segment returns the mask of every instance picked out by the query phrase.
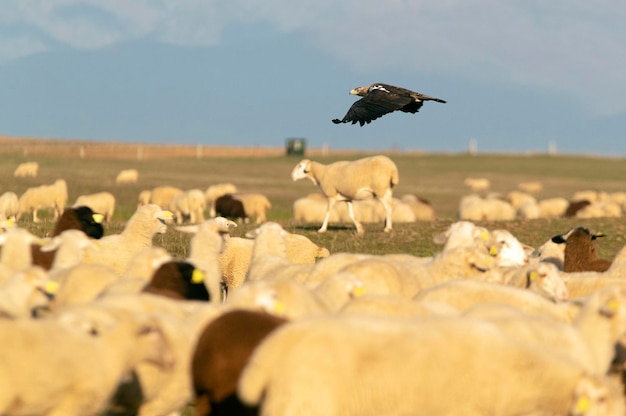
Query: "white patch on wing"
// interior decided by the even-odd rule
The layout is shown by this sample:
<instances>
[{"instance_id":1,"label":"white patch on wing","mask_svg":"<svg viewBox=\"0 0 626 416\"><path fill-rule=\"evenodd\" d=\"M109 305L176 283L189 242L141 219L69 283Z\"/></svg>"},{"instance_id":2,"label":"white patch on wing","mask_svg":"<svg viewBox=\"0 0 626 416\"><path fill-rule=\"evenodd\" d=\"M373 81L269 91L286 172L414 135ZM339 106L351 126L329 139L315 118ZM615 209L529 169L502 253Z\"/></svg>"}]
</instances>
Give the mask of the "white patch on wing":
<instances>
[{"instance_id":1,"label":"white patch on wing","mask_svg":"<svg viewBox=\"0 0 626 416\"><path fill-rule=\"evenodd\" d=\"M370 87L368 91L369 92L373 90L379 90L389 93L391 92L389 91L381 85L375 85L371 87Z\"/></svg>"}]
</instances>

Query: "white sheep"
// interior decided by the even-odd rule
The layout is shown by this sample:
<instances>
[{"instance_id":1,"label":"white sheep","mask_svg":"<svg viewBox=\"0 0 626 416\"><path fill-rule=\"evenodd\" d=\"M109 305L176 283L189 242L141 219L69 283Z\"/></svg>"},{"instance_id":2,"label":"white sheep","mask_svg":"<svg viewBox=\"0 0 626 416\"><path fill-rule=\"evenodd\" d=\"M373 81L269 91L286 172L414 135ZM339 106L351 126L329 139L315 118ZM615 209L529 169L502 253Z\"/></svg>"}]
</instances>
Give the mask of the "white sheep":
<instances>
[{"instance_id":1,"label":"white sheep","mask_svg":"<svg viewBox=\"0 0 626 416\"><path fill-rule=\"evenodd\" d=\"M337 313L341 315L350 316L387 316L401 318L430 317L433 316L459 316L459 311L446 304L433 302L416 302L410 299L404 297L393 295L384 295L362 294L364 295L354 297L343 306Z\"/></svg>"},{"instance_id":2,"label":"white sheep","mask_svg":"<svg viewBox=\"0 0 626 416\"><path fill-rule=\"evenodd\" d=\"M16 217L19 221L21 215L32 212L33 218L33 222L40 222L38 215L38 210L43 209L54 209L54 215L53 220L56 221L62 213L67 202L68 194L66 181L62 179L57 179L52 185L42 185L35 187L29 188L19 197L19 211Z\"/></svg>"},{"instance_id":3,"label":"white sheep","mask_svg":"<svg viewBox=\"0 0 626 416\"><path fill-rule=\"evenodd\" d=\"M489 179L483 178L467 177L464 181L464 185L468 187L472 192L476 192L485 191L489 190L491 186Z\"/></svg>"},{"instance_id":4,"label":"white sheep","mask_svg":"<svg viewBox=\"0 0 626 416\"><path fill-rule=\"evenodd\" d=\"M470 195L462 198L459 205L458 216L460 220L477 221L509 221L516 219L516 209L507 201L496 198L481 198L476 195Z\"/></svg>"},{"instance_id":5,"label":"white sheep","mask_svg":"<svg viewBox=\"0 0 626 416\"><path fill-rule=\"evenodd\" d=\"M149 204L151 198L152 190L142 190L138 195L138 203L137 207L138 207Z\"/></svg>"},{"instance_id":6,"label":"white sheep","mask_svg":"<svg viewBox=\"0 0 626 416\"><path fill-rule=\"evenodd\" d=\"M172 219L171 212L163 210L156 205L152 204L148 204L137 209L128 221L123 231L119 234L107 235L98 240L98 249L86 249L83 262L93 264L102 264L112 268L119 274L123 273L127 267L132 257L140 251L148 247L152 247L152 241L155 234L162 234L166 232L167 228L166 222Z\"/></svg>"},{"instance_id":7,"label":"white sheep","mask_svg":"<svg viewBox=\"0 0 626 416\"><path fill-rule=\"evenodd\" d=\"M216 217L195 225L181 226L175 228L180 231L193 234L190 243L190 247L189 254L186 260L205 273L204 282L211 297L211 303L222 303L224 296L222 287L222 274L220 269L219 256L223 249L224 242L229 236L230 231L238 225L234 222L222 217Z\"/></svg>"},{"instance_id":8,"label":"white sheep","mask_svg":"<svg viewBox=\"0 0 626 416\"><path fill-rule=\"evenodd\" d=\"M11 275L5 283L0 286L0 317L17 318L27 318L31 316L35 310L47 307L57 290L58 286L55 282L51 281L48 275L44 269L38 266L31 266L16 272Z\"/></svg>"},{"instance_id":9,"label":"white sheep","mask_svg":"<svg viewBox=\"0 0 626 416\"><path fill-rule=\"evenodd\" d=\"M88 206L96 213L103 214L105 223L111 221L115 210L116 200L115 196L109 192L99 192L78 196L72 207L84 206Z\"/></svg>"},{"instance_id":10,"label":"white sheep","mask_svg":"<svg viewBox=\"0 0 626 416\"><path fill-rule=\"evenodd\" d=\"M231 237L225 241L224 248L220 256L220 266L224 282L228 285L228 290L239 288L244 282L251 262L254 240L250 238ZM328 249L317 245L306 236L298 234L286 232L285 236L286 252L287 259L292 263L303 264L312 264L330 255Z\"/></svg>"},{"instance_id":11,"label":"white sheep","mask_svg":"<svg viewBox=\"0 0 626 416\"><path fill-rule=\"evenodd\" d=\"M584 207L579 210L575 213L576 218L586 219L593 218L618 218L622 217L623 213L622 207L619 203L607 201L600 202L594 202Z\"/></svg>"},{"instance_id":12,"label":"white sheep","mask_svg":"<svg viewBox=\"0 0 626 416\"><path fill-rule=\"evenodd\" d=\"M190 222L196 224L204 221L204 212L206 208L206 202L204 192L198 189L190 189L174 196L170 203L169 209L174 215L177 224L182 224L185 217L188 217Z\"/></svg>"},{"instance_id":13,"label":"white sheep","mask_svg":"<svg viewBox=\"0 0 626 416\"><path fill-rule=\"evenodd\" d=\"M392 228L392 191L394 186L398 184L399 179L397 167L393 161L384 155L378 155L353 161L340 161L326 165L306 159L299 162L292 171L291 176L294 181L307 178L320 187L328 201L327 212L319 232L326 232L331 210L337 201L346 201L348 205L349 215L356 228L357 233L363 234L363 226L356 220L352 203L353 200L367 199L373 197L379 199L385 208L385 224L384 231L389 232Z\"/></svg>"},{"instance_id":14,"label":"white sheep","mask_svg":"<svg viewBox=\"0 0 626 416\"><path fill-rule=\"evenodd\" d=\"M151 190L150 199L150 203L156 205L165 210L169 209L170 204L173 198L177 195L183 192L183 190L177 187L169 186L157 186Z\"/></svg>"},{"instance_id":15,"label":"white sheep","mask_svg":"<svg viewBox=\"0 0 626 416\"><path fill-rule=\"evenodd\" d=\"M543 184L539 181L528 181L526 182L520 182L518 185L518 189L529 194L537 194L543 191Z\"/></svg>"},{"instance_id":16,"label":"white sheep","mask_svg":"<svg viewBox=\"0 0 626 416\"><path fill-rule=\"evenodd\" d=\"M492 303L501 303L516 307L531 315L538 315L550 319L563 322L571 322L578 313L580 308L577 304L570 302L555 303L531 291L524 289L497 283L491 283L475 279L455 279L424 289L413 298L416 301L439 302L447 304L461 312L479 304Z\"/></svg>"},{"instance_id":17,"label":"white sheep","mask_svg":"<svg viewBox=\"0 0 626 416\"><path fill-rule=\"evenodd\" d=\"M0 285L4 283L13 273L24 269L31 266L33 259L31 245L36 244L41 245L43 242L40 238L23 228L17 227L12 227L0 234L0 246L2 246L2 250L0 254Z\"/></svg>"},{"instance_id":18,"label":"white sheep","mask_svg":"<svg viewBox=\"0 0 626 416\"><path fill-rule=\"evenodd\" d=\"M408 205L412 210L415 216L415 221L434 221L436 218L436 213L432 205L427 201L415 195L409 194L404 194L400 199L403 203Z\"/></svg>"},{"instance_id":19,"label":"white sheep","mask_svg":"<svg viewBox=\"0 0 626 416\"><path fill-rule=\"evenodd\" d=\"M621 388L607 376L588 375L583 367L555 352L516 341L491 323L465 318L426 318L411 320L386 318L328 317L305 320L284 325L273 332L255 349L239 380L238 394L245 404L261 406L260 414L268 416L281 415L377 415L381 414L426 416L463 414L469 416L500 415L565 415L583 399L588 408L598 407L605 416L623 415L625 406ZM588 397L576 397L581 384L591 382L603 387L605 394L593 401Z\"/></svg>"},{"instance_id":20,"label":"white sheep","mask_svg":"<svg viewBox=\"0 0 626 416\"><path fill-rule=\"evenodd\" d=\"M106 410L109 401L122 379L140 362L149 361L166 368L172 366L172 356L161 332L152 319L137 315L126 314L122 319L110 315L99 318L69 312L54 319L40 319L0 320L0 332L12 334L3 341L3 364L0 368L2 384L0 391L0 415L48 415L52 416L71 415L97 416Z\"/></svg>"},{"instance_id":21,"label":"white sheep","mask_svg":"<svg viewBox=\"0 0 626 416\"><path fill-rule=\"evenodd\" d=\"M569 201L567 199L560 197L554 197L543 199L538 201L539 210L541 218L556 218L563 217L569 205Z\"/></svg>"},{"instance_id":22,"label":"white sheep","mask_svg":"<svg viewBox=\"0 0 626 416\"><path fill-rule=\"evenodd\" d=\"M32 162L24 162L19 164L14 171L13 174L14 177L36 177L38 173L39 167L38 162L30 161Z\"/></svg>"},{"instance_id":23,"label":"white sheep","mask_svg":"<svg viewBox=\"0 0 626 416\"><path fill-rule=\"evenodd\" d=\"M246 215L250 217L255 217L255 223L260 224L267 221L267 212L272 206L270 201L265 195L257 193L237 193L233 194L233 198L242 201Z\"/></svg>"},{"instance_id":24,"label":"white sheep","mask_svg":"<svg viewBox=\"0 0 626 416\"><path fill-rule=\"evenodd\" d=\"M137 169L125 169L120 171L117 175L115 179L115 184L135 184L138 180L139 174Z\"/></svg>"},{"instance_id":25,"label":"white sheep","mask_svg":"<svg viewBox=\"0 0 626 416\"><path fill-rule=\"evenodd\" d=\"M541 217L541 210L537 201L527 200L520 205L517 209L517 216L521 219L537 219Z\"/></svg>"},{"instance_id":26,"label":"white sheep","mask_svg":"<svg viewBox=\"0 0 626 416\"><path fill-rule=\"evenodd\" d=\"M536 198L529 193L515 190L513 190L506 194L506 199L514 208L519 209L519 207L525 203L533 202L535 203L537 202Z\"/></svg>"},{"instance_id":27,"label":"white sheep","mask_svg":"<svg viewBox=\"0 0 626 416\"><path fill-rule=\"evenodd\" d=\"M219 197L228 194L235 194L237 191L237 186L231 183L220 183L208 186L205 192L205 197L206 201L209 206L210 213L208 214L212 217L216 217L215 202Z\"/></svg>"},{"instance_id":28,"label":"white sheep","mask_svg":"<svg viewBox=\"0 0 626 416\"><path fill-rule=\"evenodd\" d=\"M7 191L0 195L0 214L6 218L16 217L19 212L19 198L16 193L11 191Z\"/></svg>"}]
</instances>

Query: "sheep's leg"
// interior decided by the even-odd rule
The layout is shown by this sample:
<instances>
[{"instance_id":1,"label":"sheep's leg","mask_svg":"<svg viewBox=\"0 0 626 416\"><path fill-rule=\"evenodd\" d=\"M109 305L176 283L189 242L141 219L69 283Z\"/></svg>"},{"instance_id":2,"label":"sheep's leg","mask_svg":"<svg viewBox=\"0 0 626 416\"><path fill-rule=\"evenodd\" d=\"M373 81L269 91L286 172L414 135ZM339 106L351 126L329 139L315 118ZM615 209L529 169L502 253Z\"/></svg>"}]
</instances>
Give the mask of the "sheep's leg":
<instances>
[{"instance_id":1,"label":"sheep's leg","mask_svg":"<svg viewBox=\"0 0 626 416\"><path fill-rule=\"evenodd\" d=\"M391 190L387 190L385 194L380 200L383 205L385 209L385 217L384 232L390 232L392 229L392 195Z\"/></svg>"},{"instance_id":2,"label":"sheep's leg","mask_svg":"<svg viewBox=\"0 0 626 416\"><path fill-rule=\"evenodd\" d=\"M329 197L327 200L327 211L323 221L323 223L321 227L318 231L320 233L326 232L332 208L334 207L336 201L336 197L332 198Z\"/></svg>"},{"instance_id":3,"label":"sheep's leg","mask_svg":"<svg viewBox=\"0 0 626 416\"><path fill-rule=\"evenodd\" d=\"M352 201L348 200L346 202L348 206L348 210L349 216L353 222L354 226L355 224L357 234L363 234L364 232L362 224L358 221L357 222L356 217L355 215Z\"/></svg>"},{"instance_id":4,"label":"sheep's leg","mask_svg":"<svg viewBox=\"0 0 626 416\"><path fill-rule=\"evenodd\" d=\"M37 214L39 209L35 208L33 210L33 222L35 223L39 223L40 221Z\"/></svg>"}]
</instances>

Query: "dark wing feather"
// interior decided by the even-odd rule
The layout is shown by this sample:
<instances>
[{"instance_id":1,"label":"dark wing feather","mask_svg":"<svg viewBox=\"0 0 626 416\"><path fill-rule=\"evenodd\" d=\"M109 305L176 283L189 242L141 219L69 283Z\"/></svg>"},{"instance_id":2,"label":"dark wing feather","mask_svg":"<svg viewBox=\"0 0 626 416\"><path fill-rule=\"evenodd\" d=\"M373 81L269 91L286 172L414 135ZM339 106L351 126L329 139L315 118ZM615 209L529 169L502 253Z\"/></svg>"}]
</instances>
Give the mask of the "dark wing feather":
<instances>
[{"instance_id":1,"label":"dark wing feather","mask_svg":"<svg viewBox=\"0 0 626 416\"><path fill-rule=\"evenodd\" d=\"M342 120L334 119L334 124L351 122L353 124L359 122L361 126L389 113L403 108L412 102L412 98L408 96L400 96L379 90L373 90L361 99L355 102L350 108Z\"/></svg>"},{"instance_id":2,"label":"dark wing feather","mask_svg":"<svg viewBox=\"0 0 626 416\"><path fill-rule=\"evenodd\" d=\"M401 111L409 113L414 113L418 112L421 107L422 107L423 103L422 101L413 101L408 104L400 109Z\"/></svg>"}]
</instances>

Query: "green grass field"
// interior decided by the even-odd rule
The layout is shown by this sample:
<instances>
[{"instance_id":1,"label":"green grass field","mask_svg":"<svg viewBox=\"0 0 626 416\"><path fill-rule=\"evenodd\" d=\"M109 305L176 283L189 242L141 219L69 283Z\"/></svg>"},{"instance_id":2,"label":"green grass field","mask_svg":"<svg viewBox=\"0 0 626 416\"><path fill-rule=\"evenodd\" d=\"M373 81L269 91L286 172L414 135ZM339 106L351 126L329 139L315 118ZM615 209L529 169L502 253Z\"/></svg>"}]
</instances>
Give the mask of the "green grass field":
<instances>
[{"instance_id":1,"label":"green grass field","mask_svg":"<svg viewBox=\"0 0 626 416\"><path fill-rule=\"evenodd\" d=\"M456 212L460 198L470 192L462 182L469 176L489 178L493 191L504 194L517 188L518 182L536 180L543 182L544 190L536 198L561 197L569 198L577 190L592 189L610 192L626 190L626 163L623 159L569 156L523 155L411 154L388 154L397 164L400 174L400 182L393 195L415 194L430 201L439 217L436 221L394 225L394 232L387 234L382 232L382 224L367 224L365 236L356 237L351 224L331 224L327 233L317 234L320 224L296 224L292 219L292 204L295 199L318 190L310 181L292 182L289 174L300 158L279 156L262 158L180 158L134 161L113 159L44 157L19 154L0 154L0 192L13 191L20 195L28 187L51 183L58 178L67 180L70 206L80 194L104 191L112 192L116 196L117 206L113 221L105 226L106 234L119 232L135 210L139 191L159 185L173 185L185 189L198 188L204 190L210 185L222 182L233 182L242 192L262 192L272 201L273 207L268 214L269 219L279 222L289 231L303 234L332 252L407 253L422 256L431 255L442 248L432 242L432 237L457 219ZM623 219L605 219L583 220L561 219L481 223L489 229L501 228L508 229L523 242L535 246L575 225L583 225L605 233L607 237L597 242L600 256L611 257L624 245L625 228ZM188 236L171 228L166 235L155 237L154 244L165 247L175 256L183 257L187 254ZM12 174L18 163L35 159L40 165L38 178L14 178ZM119 170L136 167L141 175L136 185L115 185L114 180ZM42 213L45 223L34 224L26 217L18 224L43 236L54 227L49 214ZM323 163L344 159L355 159L367 155L356 154L310 158ZM232 233L240 237L255 225L243 224Z\"/></svg>"}]
</instances>

